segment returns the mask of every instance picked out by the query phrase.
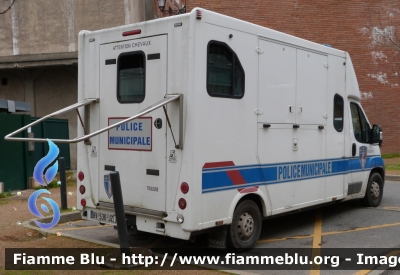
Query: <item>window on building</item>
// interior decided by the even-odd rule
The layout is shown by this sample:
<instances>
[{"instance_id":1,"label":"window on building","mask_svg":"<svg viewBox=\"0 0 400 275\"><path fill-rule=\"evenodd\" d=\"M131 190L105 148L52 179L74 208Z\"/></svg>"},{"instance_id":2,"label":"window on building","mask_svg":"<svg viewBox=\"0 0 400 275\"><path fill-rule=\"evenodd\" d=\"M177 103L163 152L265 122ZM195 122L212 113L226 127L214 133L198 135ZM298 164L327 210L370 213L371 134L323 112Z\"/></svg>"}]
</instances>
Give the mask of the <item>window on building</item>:
<instances>
[{"instance_id":1,"label":"window on building","mask_svg":"<svg viewBox=\"0 0 400 275\"><path fill-rule=\"evenodd\" d=\"M354 134L357 141L361 143L369 143L370 141L370 126L363 111L362 110L356 103L350 103L350 106L352 119Z\"/></svg>"},{"instance_id":2,"label":"window on building","mask_svg":"<svg viewBox=\"0 0 400 275\"><path fill-rule=\"evenodd\" d=\"M333 121L334 127L338 132L342 132L343 128L344 108L344 102L343 97L337 94L335 94L334 99L334 108Z\"/></svg>"},{"instance_id":3,"label":"window on building","mask_svg":"<svg viewBox=\"0 0 400 275\"><path fill-rule=\"evenodd\" d=\"M143 52L132 52L121 54L118 58L118 63L117 98L120 103L139 103L143 101L145 97L145 56Z\"/></svg>"},{"instance_id":4,"label":"window on building","mask_svg":"<svg viewBox=\"0 0 400 275\"><path fill-rule=\"evenodd\" d=\"M207 90L210 96L236 98L241 99L244 95L244 88L245 78L244 71L236 54L232 49L224 43L215 41L211 41L208 45L207 66Z\"/></svg>"}]
</instances>

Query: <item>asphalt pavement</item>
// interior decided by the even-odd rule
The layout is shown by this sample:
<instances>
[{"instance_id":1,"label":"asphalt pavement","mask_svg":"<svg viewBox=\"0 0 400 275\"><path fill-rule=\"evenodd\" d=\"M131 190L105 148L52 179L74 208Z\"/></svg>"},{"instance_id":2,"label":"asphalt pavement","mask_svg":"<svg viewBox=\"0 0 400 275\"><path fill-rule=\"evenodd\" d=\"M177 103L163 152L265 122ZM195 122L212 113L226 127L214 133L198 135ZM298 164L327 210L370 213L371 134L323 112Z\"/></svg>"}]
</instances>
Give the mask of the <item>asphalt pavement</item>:
<instances>
[{"instance_id":1,"label":"asphalt pavement","mask_svg":"<svg viewBox=\"0 0 400 275\"><path fill-rule=\"evenodd\" d=\"M335 248L342 249L353 248L357 249L388 248L399 249L398 253L400 257L400 207L400 181L386 181L382 201L379 207L375 208L363 207L359 201L351 201L280 217L263 221L263 228L256 248L278 248L282 249L303 248ZM112 225L102 225L96 222L79 220L74 220L77 215L70 220L64 218L57 226L51 229L51 233L58 234L114 247L119 247L118 234ZM199 237L195 242L187 241L146 233L142 233L135 235L129 235L130 247L141 247L153 249L161 248L169 248L173 249L181 247L204 247L206 243L206 238ZM366 274L400 274L399 270L385 270L389 267L381 266L382 270L348 270L340 271L340 274L355 274L359 275ZM337 271L321 270L303 270L299 271L290 271L289 274L338 274ZM270 271L260 270L249 272L257 274L283 274L282 271ZM32 223L24 223L28 226L32 226Z\"/></svg>"}]
</instances>

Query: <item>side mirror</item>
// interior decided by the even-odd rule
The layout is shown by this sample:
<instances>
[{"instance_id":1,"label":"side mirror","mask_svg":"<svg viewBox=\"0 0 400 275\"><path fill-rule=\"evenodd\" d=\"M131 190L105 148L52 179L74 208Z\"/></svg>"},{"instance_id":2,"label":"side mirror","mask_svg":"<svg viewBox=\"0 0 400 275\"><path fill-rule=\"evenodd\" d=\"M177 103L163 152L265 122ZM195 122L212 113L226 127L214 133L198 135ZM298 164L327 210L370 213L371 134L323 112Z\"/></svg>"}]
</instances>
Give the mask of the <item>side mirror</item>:
<instances>
[{"instance_id":1,"label":"side mirror","mask_svg":"<svg viewBox=\"0 0 400 275\"><path fill-rule=\"evenodd\" d=\"M379 144L380 147L381 145L383 140L382 139L382 129L380 125L373 125L373 127L371 131L371 144Z\"/></svg>"}]
</instances>

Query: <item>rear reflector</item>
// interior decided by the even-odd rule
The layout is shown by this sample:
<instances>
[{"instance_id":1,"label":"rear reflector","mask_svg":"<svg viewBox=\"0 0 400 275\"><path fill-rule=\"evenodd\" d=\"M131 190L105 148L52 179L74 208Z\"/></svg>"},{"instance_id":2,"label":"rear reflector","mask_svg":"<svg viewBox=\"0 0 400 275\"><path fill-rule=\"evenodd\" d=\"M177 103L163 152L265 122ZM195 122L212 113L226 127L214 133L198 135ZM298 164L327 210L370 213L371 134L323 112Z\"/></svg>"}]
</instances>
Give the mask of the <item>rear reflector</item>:
<instances>
[{"instance_id":1,"label":"rear reflector","mask_svg":"<svg viewBox=\"0 0 400 275\"><path fill-rule=\"evenodd\" d=\"M137 30L135 30L123 32L122 36L123 34L123 36L127 36L139 34L141 33L141 30L139 29Z\"/></svg>"},{"instance_id":2,"label":"rear reflector","mask_svg":"<svg viewBox=\"0 0 400 275\"><path fill-rule=\"evenodd\" d=\"M84 177L84 174L81 170L78 174L78 179L81 181L83 181Z\"/></svg>"},{"instance_id":3,"label":"rear reflector","mask_svg":"<svg viewBox=\"0 0 400 275\"><path fill-rule=\"evenodd\" d=\"M84 185L80 185L79 190L81 194L84 194L86 190Z\"/></svg>"},{"instance_id":4,"label":"rear reflector","mask_svg":"<svg viewBox=\"0 0 400 275\"><path fill-rule=\"evenodd\" d=\"M189 189L189 187L187 183L186 182L182 182L180 188L182 193L184 194L188 193Z\"/></svg>"},{"instance_id":5,"label":"rear reflector","mask_svg":"<svg viewBox=\"0 0 400 275\"><path fill-rule=\"evenodd\" d=\"M181 198L180 200L179 198L178 204L179 208L183 210L186 208L187 204L185 199Z\"/></svg>"}]
</instances>

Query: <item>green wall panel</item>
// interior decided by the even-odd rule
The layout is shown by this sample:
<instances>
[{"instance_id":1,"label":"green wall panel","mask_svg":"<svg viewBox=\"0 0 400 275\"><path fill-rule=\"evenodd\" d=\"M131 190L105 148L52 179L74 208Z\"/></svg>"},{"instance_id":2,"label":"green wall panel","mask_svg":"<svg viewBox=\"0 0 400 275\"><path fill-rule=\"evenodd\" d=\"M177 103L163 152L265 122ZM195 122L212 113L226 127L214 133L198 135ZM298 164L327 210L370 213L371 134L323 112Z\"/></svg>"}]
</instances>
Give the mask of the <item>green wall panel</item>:
<instances>
[{"instance_id":1,"label":"green wall panel","mask_svg":"<svg viewBox=\"0 0 400 275\"><path fill-rule=\"evenodd\" d=\"M15 141L5 141L4 136L22 127L30 122L30 116L28 115L11 114L5 113L0 113L0 182L4 182L4 191L6 192L16 190L27 189L28 179L32 174L33 170L32 165L32 156L28 151L28 143ZM15 136L17 137L26 137L26 131L22 133Z\"/></svg>"}]
</instances>

